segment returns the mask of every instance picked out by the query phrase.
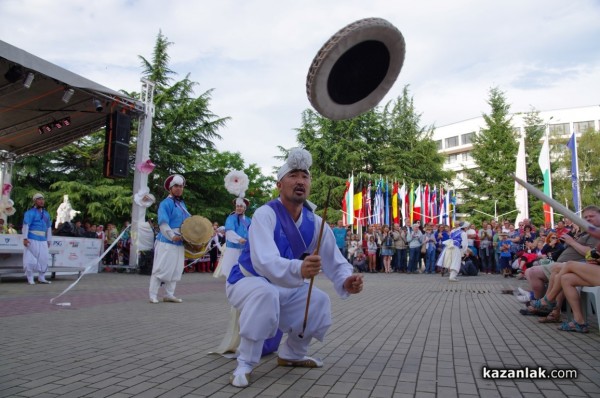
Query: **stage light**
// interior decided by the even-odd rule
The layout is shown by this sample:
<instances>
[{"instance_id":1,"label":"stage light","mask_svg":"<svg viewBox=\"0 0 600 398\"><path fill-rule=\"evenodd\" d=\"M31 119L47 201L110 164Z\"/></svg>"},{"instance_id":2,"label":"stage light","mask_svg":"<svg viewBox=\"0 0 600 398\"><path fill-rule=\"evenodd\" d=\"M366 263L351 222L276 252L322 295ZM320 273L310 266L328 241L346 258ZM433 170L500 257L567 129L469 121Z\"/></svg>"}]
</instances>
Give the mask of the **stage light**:
<instances>
[{"instance_id":1,"label":"stage light","mask_svg":"<svg viewBox=\"0 0 600 398\"><path fill-rule=\"evenodd\" d=\"M41 126L37 128L39 129L37 130L40 135L44 133L44 131L42 127Z\"/></svg>"},{"instance_id":2,"label":"stage light","mask_svg":"<svg viewBox=\"0 0 600 398\"><path fill-rule=\"evenodd\" d=\"M64 103L68 103L74 94L74 89L70 88L65 90L62 97L62 100Z\"/></svg>"},{"instance_id":3,"label":"stage light","mask_svg":"<svg viewBox=\"0 0 600 398\"><path fill-rule=\"evenodd\" d=\"M48 124L49 125L46 125L42 126L42 128L44 132L44 133L48 133L52 131L52 126Z\"/></svg>"},{"instance_id":4,"label":"stage light","mask_svg":"<svg viewBox=\"0 0 600 398\"><path fill-rule=\"evenodd\" d=\"M71 125L71 122L70 117L67 117L65 118L61 121L63 125L63 126L67 127Z\"/></svg>"},{"instance_id":5,"label":"stage light","mask_svg":"<svg viewBox=\"0 0 600 398\"><path fill-rule=\"evenodd\" d=\"M15 83L23 77L23 73L22 68L18 65L14 65L9 68L9 70L4 74L5 79L11 83Z\"/></svg>"},{"instance_id":6,"label":"stage light","mask_svg":"<svg viewBox=\"0 0 600 398\"><path fill-rule=\"evenodd\" d=\"M53 121L53 126L57 128L57 129L61 129L63 126L62 122L60 121L55 121L54 123Z\"/></svg>"},{"instance_id":7,"label":"stage light","mask_svg":"<svg viewBox=\"0 0 600 398\"><path fill-rule=\"evenodd\" d=\"M28 89L30 88L35 76L32 72L29 72L26 77L23 83L23 86Z\"/></svg>"},{"instance_id":8,"label":"stage light","mask_svg":"<svg viewBox=\"0 0 600 398\"><path fill-rule=\"evenodd\" d=\"M93 104L97 112L101 112L103 109L102 103L97 99L95 97L93 100Z\"/></svg>"}]
</instances>

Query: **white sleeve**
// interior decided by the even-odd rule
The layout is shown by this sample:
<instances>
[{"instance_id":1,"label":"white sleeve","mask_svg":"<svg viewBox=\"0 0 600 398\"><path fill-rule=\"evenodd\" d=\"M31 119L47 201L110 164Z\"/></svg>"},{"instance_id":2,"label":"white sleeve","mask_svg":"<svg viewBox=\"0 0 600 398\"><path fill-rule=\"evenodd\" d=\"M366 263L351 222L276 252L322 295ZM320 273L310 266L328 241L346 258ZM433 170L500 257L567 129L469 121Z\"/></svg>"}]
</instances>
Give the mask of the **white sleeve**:
<instances>
[{"instance_id":1,"label":"white sleeve","mask_svg":"<svg viewBox=\"0 0 600 398\"><path fill-rule=\"evenodd\" d=\"M167 223L162 223L164 224L160 224L159 228L163 236L167 237L170 240L174 239L172 238L176 235L175 233L170 227Z\"/></svg>"},{"instance_id":2,"label":"white sleeve","mask_svg":"<svg viewBox=\"0 0 600 398\"><path fill-rule=\"evenodd\" d=\"M229 242L239 243L241 236L240 236L233 230L227 230L226 233L226 240L231 241Z\"/></svg>"}]
</instances>

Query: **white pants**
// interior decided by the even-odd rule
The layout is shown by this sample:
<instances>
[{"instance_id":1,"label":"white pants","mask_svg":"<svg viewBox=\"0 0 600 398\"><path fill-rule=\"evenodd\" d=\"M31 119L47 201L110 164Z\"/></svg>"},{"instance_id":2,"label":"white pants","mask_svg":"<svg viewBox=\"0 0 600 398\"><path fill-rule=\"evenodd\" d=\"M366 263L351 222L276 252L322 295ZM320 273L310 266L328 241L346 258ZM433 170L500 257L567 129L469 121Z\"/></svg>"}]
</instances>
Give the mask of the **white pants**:
<instances>
[{"instance_id":1,"label":"white pants","mask_svg":"<svg viewBox=\"0 0 600 398\"><path fill-rule=\"evenodd\" d=\"M38 281L45 281L45 274L48 268L49 257L48 242L46 241L29 240L29 245L25 249L23 255L23 266L25 274L29 283L34 283L34 273L38 271Z\"/></svg>"},{"instance_id":2,"label":"white pants","mask_svg":"<svg viewBox=\"0 0 600 398\"><path fill-rule=\"evenodd\" d=\"M164 282L167 297L174 297L176 284L181 278L183 272L185 259L184 255L185 251L183 246L178 246L171 244L157 241L155 245L155 251L152 274L150 278L149 295L151 299L157 299L157 297L161 282Z\"/></svg>"},{"instance_id":3,"label":"white pants","mask_svg":"<svg viewBox=\"0 0 600 398\"><path fill-rule=\"evenodd\" d=\"M240 333L241 339L239 348L238 369L242 368L246 374L251 371L253 367L257 365L260 359L264 340L274 336L279 328L282 332L287 334L287 338L278 351L280 357L292 360L302 359L307 353L312 337L322 342L331 323L330 297L324 292L313 286L306 329L302 339L298 336L302 331L309 284L296 288L284 288L272 284L262 277L246 277L233 284L227 284L226 291L229 302L240 311Z\"/></svg>"}]
</instances>

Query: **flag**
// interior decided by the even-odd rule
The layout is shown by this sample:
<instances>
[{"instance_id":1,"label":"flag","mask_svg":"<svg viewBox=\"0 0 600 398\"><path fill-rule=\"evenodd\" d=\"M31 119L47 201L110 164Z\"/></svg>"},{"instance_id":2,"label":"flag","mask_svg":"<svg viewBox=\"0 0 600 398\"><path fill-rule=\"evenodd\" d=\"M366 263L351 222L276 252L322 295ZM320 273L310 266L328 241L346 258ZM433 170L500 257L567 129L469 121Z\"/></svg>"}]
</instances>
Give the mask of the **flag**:
<instances>
[{"instance_id":1,"label":"flag","mask_svg":"<svg viewBox=\"0 0 600 398\"><path fill-rule=\"evenodd\" d=\"M524 219L529 218L528 209L528 193L525 188L515 181L514 188L515 207L518 210L515 222L515 226ZM521 135L519 141L519 145L516 163L516 170L515 175L521 179L526 181L527 179L526 169L525 146L524 135Z\"/></svg>"},{"instance_id":2,"label":"flag","mask_svg":"<svg viewBox=\"0 0 600 398\"><path fill-rule=\"evenodd\" d=\"M413 222L417 221L422 220L422 190L420 182L419 184L416 191L415 192L415 201L413 207Z\"/></svg>"},{"instance_id":3,"label":"flag","mask_svg":"<svg viewBox=\"0 0 600 398\"><path fill-rule=\"evenodd\" d=\"M354 206L353 202L354 198L354 179L352 174L349 180L346 199L347 208L346 217L346 225L353 226L354 216Z\"/></svg>"},{"instance_id":4,"label":"flag","mask_svg":"<svg viewBox=\"0 0 600 398\"><path fill-rule=\"evenodd\" d=\"M346 186L342 200L342 210L343 216L342 218L343 226L348 226L347 221L348 205L347 201L349 190L350 183L348 179L346 182Z\"/></svg>"},{"instance_id":5,"label":"flag","mask_svg":"<svg viewBox=\"0 0 600 398\"><path fill-rule=\"evenodd\" d=\"M431 221L430 216L430 189L428 183L426 183L423 192L423 211L422 211L425 225Z\"/></svg>"},{"instance_id":6,"label":"flag","mask_svg":"<svg viewBox=\"0 0 600 398\"><path fill-rule=\"evenodd\" d=\"M377 184L375 198L374 202L375 202L374 208L373 223L376 224L381 224L382 222L382 206L383 206L382 202L383 198L382 193L381 180L377 182Z\"/></svg>"},{"instance_id":7,"label":"flag","mask_svg":"<svg viewBox=\"0 0 600 398\"><path fill-rule=\"evenodd\" d=\"M363 188L362 181L359 176L357 185L354 189L353 202L354 220L354 224L359 225L360 222L362 222L362 212L363 204L362 197L363 193L362 192Z\"/></svg>"},{"instance_id":8,"label":"flag","mask_svg":"<svg viewBox=\"0 0 600 398\"><path fill-rule=\"evenodd\" d=\"M437 188L434 184L434 187L431 193L430 205L431 207L431 219L433 224L436 225L438 224L438 212L439 208L437 202Z\"/></svg>"},{"instance_id":9,"label":"flag","mask_svg":"<svg viewBox=\"0 0 600 398\"><path fill-rule=\"evenodd\" d=\"M449 214L451 214L451 221L450 226L454 228L456 225L456 205L457 201L456 199L455 190L450 190L448 191L449 201Z\"/></svg>"},{"instance_id":10,"label":"flag","mask_svg":"<svg viewBox=\"0 0 600 398\"><path fill-rule=\"evenodd\" d=\"M571 151L571 177L573 196L573 204L575 213L579 213L581 205L579 191L578 163L577 152L577 146L575 133L574 130L568 143L567 146Z\"/></svg>"},{"instance_id":11,"label":"flag","mask_svg":"<svg viewBox=\"0 0 600 398\"><path fill-rule=\"evenodd\" d=\"M398 194L398 182L394 182L393 184L392 199L392 215L394 224L399 223Z\"/></svg>"},{"instance_id":12,"label":"flag","mask_svg":"<svg viewBox=\"0 0 600 398\"><path fill-rule=\"evenodd\" d=\"M446 191L445 193L443 188L441 188L440 192L440 223L447 225L451 225L450 224L448 216L448 198L447 193Z\"/></svg>"},{"instance_id":13,"label":"flag","mask_svg":"<svg viewBox=\"0 0 600 398\"><path fill-rule=\"evenodd\" d=\"M411 183L411 185L409 193L409 200L408 204L410 224L412 225L413 224L414 210L413 205L414 207L414 193L415 195L414 188L414 183Z\"/></svg>"},{"instance_id":14,"label":"flag","mask_svg":"<svg viewBox=\"0 0 600 398\"><path fill-rule=\"evenodd\" d=\"M385 209L384 213L385 225L390 225L390 193L389 184L386 177L385 188Z\"/></svg>"},{"instance_id":15,"label":"flag","mask_svg":"<svg viewBox=\"0 0 600 398\"><path fill-rule=\"evenodd\" d=\"M373 223L372 218L372 202L371 198L372 190L372 182L373 181L369 180L367 188L367 192L365 198L365 212L368 225Z\"/></svg>"},{"instance_id":16,"label":"flag","mask_svg":"<svg viewBox=\"0 0 600 398\"><path fill-rule=\"evenodd\" d=\"M538 161L539 166L542 173L544 183L543 190L544 194L548 196L548 197L552 197L551 174L550 155L548 137L545 135L542 147L540 153ZM554 228L553 217L553 210L551 206L543 201L544 218L546 227Z\"/></svg>"},{"instance_id":17,"label":"flag","mask_svg":"<svg viewBox=\"0 0 600 398\"><path fill-rule=\"evenodd\" d=\"M407 193L406 190L406 186L404 182L403 183L398 193L399 201L401 202L400 205L400 210L401 216L400 225L404 225L405 223L405 219L407 215L406 208L406 202L407 204L406 197Z\"/></svg>"}]
</instances>

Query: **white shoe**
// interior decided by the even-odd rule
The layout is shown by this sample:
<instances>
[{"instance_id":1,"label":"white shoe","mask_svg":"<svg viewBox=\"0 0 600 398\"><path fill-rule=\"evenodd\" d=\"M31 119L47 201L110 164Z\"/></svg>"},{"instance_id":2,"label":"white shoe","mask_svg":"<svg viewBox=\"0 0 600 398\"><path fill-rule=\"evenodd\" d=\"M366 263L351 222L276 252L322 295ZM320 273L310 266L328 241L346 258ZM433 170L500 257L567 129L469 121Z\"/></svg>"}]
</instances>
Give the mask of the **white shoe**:
<instances>
[{"instance_id":1,"label":"white shoe","mask_svg":"<svg viewBox=\"0 0 600 398\"><path fill-rule=\"evenodd\" d=\"M323 362L319 358L315 358L306 356L299 360L290 360L279 357L277 359L277 364L280 366L302 367L309 368L319 368L323 367Z\"/></svg>"},{"instance_id":2,"label":"white shoe","mask_svg":"<svg viewBox=\"0 0 600 398\"><path fill-rule=\"evenodd\" d=\"M245 373L247 374L231 375L230 378L230 384L234 386L239 388L243 388L248 386L250 382L250 373Z\"/></svg>"},{"instance_id":3,"label":"white shoe","mask_svg":"<svg viewBox=\"0 0 600 398\"><path fill-rule=\"evenodd\" d=\"M455 277L450 277L449 280L449 282L459 282L459 279Z\"/></svg>"},{"instance_id":4,"label":"white shoe","mask_svg":"<svg viewBox=\"0 0 600 398\"><path fill-rule=\"evenodd\" d=\"M174 297L164 297L163 300L163 302L180 303L184 302L183 301L182 299Z\"/></svg>"},{"instance_id":5,"label":"white shoe","mask_svg":"<svg viewBox=\"0 0 600 398\"><path fill-rule=\"evenodd\" d=\"M35 282L31 281L32 282L28 282L29 285L35 285Z\"/></svg>"},{"instance_id":6,"label":"white shoe","mask_svg":"<svg viewBox=\"0 0 600 398\"><path fill-rule=\"evenodd\" d=\"M51 284L51 282L46 280L38 280L38 283L43 284Z\"/></svg>"},{"instance_id":7,"label":"white shoe","mask_svg":"<svg viewBox=\"0 0 600 398\"><path fill-rule=\"evenodd\" d=\"M519 287L518 286L518 291L520 295L523 295L528 297L530 296L530 292L526 290Z\"/></svg>"},{"instance_id":8,"label":"white shoe","mask_svg":"<svg viewBox=\"0 0 600 398\"><path fill-rule=\"evenodd\" d=\"M522 303L528 303L530 300L529 295L522 295L520 294L516 296L517 300Z\"/></svg>"},{"instance_id":9,"label":"white shoe","mask_svg":"<svg viewBox=\"0 0 600 398\"><path fill-rule=\"evenodd\" d=\"M160 302L158 300L154 298L150 298L149 301L149 303L156 304Z\"/></svg>"}]
</instances>

